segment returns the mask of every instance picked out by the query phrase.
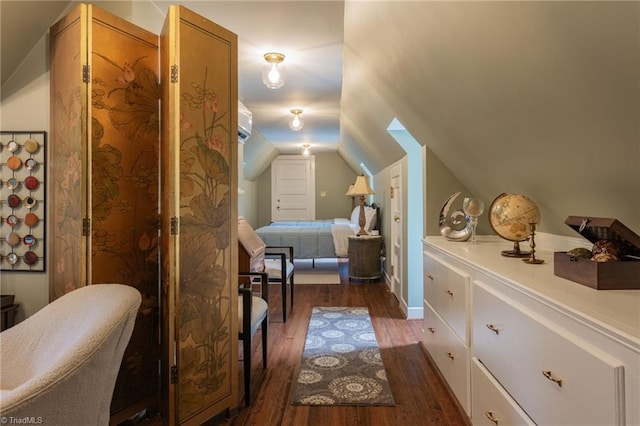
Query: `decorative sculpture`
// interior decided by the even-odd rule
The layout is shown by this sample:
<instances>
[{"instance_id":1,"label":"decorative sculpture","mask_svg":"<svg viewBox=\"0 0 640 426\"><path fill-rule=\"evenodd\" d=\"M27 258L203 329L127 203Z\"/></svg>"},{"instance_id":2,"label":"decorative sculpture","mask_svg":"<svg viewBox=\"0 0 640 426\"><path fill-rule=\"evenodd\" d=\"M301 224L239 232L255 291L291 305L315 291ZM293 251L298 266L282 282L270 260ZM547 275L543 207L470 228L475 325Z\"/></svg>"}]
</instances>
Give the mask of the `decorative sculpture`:
<instances>
[{"instance_id":1,"label":"decorative sculpture","mask_svg":"<svg viewBox=\"0 0 640 426\"><path fill-rule=\"evenodd\" d=\"M439 217L439 227L441 235L447 239L453 241L467 241L470 237L472 232L471 223L469 219L462 210L455 210L449 216L449 212L455 200L461 193L460 191L451 195L442 206Z\"/></svg>"}]
</instances>

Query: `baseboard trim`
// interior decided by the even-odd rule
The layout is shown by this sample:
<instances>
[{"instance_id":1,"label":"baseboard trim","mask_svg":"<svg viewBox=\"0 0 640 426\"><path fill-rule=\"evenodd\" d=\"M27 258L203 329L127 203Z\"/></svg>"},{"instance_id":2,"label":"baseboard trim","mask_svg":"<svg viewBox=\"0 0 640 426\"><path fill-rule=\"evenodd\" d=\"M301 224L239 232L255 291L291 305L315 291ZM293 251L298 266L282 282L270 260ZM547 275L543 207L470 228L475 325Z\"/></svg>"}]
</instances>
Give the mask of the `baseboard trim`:
<instances>
[{"instance_id":1,"label":"baseboard trim","mask_svg":"<svg viewBox=\"0 0 640 426\"><path fill-rule=\"evenodd\" d=\"M412 308L408 308L407 317L407 319L423 319L424 317L424 308L422 307L410 307Z\"/></svg>"}]
</instances>

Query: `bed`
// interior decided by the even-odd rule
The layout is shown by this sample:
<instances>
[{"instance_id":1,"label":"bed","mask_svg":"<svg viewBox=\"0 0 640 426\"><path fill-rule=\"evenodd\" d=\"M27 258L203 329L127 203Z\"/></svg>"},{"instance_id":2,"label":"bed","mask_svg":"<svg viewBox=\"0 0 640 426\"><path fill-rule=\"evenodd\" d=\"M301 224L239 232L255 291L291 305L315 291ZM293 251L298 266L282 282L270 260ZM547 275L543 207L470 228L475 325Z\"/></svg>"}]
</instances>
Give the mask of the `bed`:
<instances>
[{"instance_id":1,"label":"bed","mask_svg":"<svg viewBox=\"0 0 640 426\"><path fill-rule=\"evenodd\" d=\"M306 259L344 257L348 256L348 236L355 235L358 231L359 206L353 210L350 218L340 218L310 221L283 221L273 222L269 225L258 228L256 232L267 245L272 246L294 246L294 256L298 259ZM366 223L365 228L367 232L380 229L380 218L379 207L374 204L365 208Z\"/></svg>"}]
</instances>

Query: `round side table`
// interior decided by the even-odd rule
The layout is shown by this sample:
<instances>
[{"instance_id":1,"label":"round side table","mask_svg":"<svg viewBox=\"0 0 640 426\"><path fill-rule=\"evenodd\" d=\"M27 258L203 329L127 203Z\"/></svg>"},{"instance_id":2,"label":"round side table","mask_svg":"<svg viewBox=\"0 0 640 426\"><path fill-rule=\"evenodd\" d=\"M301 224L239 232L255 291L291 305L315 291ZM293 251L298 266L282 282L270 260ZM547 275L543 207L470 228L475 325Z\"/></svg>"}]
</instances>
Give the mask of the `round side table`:
<instances>
[{"instance_id":1,"label":"round side table","mask_svg":"<svg viewBox=\"0 0 640 426\"><path fill-rule=\"evenodd\" d=\"M365 235L359 236L348 236L349 280L378 280L381 276L381 260L382 236Z\"/></svg>"}]
</instances>

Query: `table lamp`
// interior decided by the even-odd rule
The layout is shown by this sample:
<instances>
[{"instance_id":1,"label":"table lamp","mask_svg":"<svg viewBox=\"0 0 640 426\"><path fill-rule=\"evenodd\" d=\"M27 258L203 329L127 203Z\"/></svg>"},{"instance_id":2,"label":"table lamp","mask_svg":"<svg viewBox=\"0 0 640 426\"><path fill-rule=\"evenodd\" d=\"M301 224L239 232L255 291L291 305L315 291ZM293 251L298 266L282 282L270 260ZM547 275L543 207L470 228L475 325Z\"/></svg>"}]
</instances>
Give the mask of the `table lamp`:
<instances>
[{"instance_id":1,"label":"table lamp","mask_svg":"<svg viewBox=\"0 0 640 426\"><path fill-rule=\"evenodd\" d=\"M366 176L362 175L358 175L353 186L347 194L353 196L360 196L360 208L358 224L360 227L360 229L356 235L368 235L364 227L366 222L365 218L364 199L364 195L371 195L375 193L370 187L367 180Z\"/></svg>"},{"instance_id":2,"label":"table lamp","mask_svg":"<svg viewBox=\"0 0 640 426\"><path fill-rule=\"evenodd\" d=\"M347 196L351 197L352 201L351 208L351 210L352 212L355 207L355 195L351 194L351 192L353 189L354 184L350 184L346 193L344 194Z\"/></svg>"}]
</instances>

